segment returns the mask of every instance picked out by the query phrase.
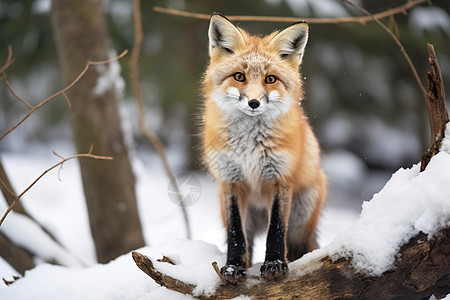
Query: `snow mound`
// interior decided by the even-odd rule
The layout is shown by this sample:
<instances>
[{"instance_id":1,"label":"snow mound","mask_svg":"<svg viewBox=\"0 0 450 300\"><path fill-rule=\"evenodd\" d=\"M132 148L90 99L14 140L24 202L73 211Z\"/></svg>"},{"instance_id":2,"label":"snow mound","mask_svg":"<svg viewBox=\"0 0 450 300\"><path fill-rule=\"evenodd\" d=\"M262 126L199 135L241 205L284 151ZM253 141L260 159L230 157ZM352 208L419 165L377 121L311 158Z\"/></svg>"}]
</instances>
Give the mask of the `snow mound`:
<instances>
[{"instance_id":1,"label":"snow mound","mask_svg":"<svg viewBox=\"0 0 450 300\"><path fill-rule=\"evenodd\" d=\"M220 251L216 246L202 241L180 240L170 243L170 247L166 249L162 249L162 254L176 263L176 265L152 260L156 269L167 275L182 281L196 286L193 294L212 294L221 282L214 270L211 263L215 261L220 265L225 265L225 254ZM158 256L147 255L152 258L157 258ZM147 253L141 253L145 255Z\"/></svg>"},{"instance_id":2,"label":"snow mound","mask_svg":"<svg viewBox=\"0 0 450 300\"><path fill-rule=\"evenodd\" d=\"M418 164L409 169L401 169L396 172L382 190L373 197L369 202L365 202L360 216L354 225L339 235L326 249L329 256L334 260L342 258L352 258L352 266L359 272L372 276L380 276L386 271L392 268L401 247L420 232L424 232L430 236L442 229L450 226L450 165L450 125L447 124L446 136L441 151L433 157L424 172L419 172L420 167Z\"/></svg>"},{"instance_id":3,"label":"snow mound","mask_svg":"<svg viewBox=\"0 0 450 300\"><path fill-rule=\"evenodd\" d=\"M27 216L13 212L11 212L8 217L8 221L3 224L0 230L5 236L15 244L22 247L35 255L48 261L54 261L61 265L69 267L82 266L83 264L80 259L77 258L50 238L38 225Z\"/></svg>"},{"instance_id":4,"label":"snow mound","mask_svg":"<svg viewBox=\"0 0 450 300\"><path fill-rule=\"evenodd\" d=\"M24 277L8 287L0 287L0 299L16 300L21 299L32 299L36 300L45 299L96 299L118 299L122 300L149 299L193 299L192 297L179 294L179 293L162 288L136 266L130 252L104 265L98 264L88 268L70 268L46 264L42 264L31 270L26 272ZM195 292L206 293L214 291L220 281L211 265L214 260L223 265L225 258L224 254L218 250L216 246L200 241L178 240L156 248L145 247L137 250L139 252L151 258L158 259L165 255L180 265L172 265L167 263L154 261L155 267L166 274L197 286Z\"/></svg>"}]
</instances>

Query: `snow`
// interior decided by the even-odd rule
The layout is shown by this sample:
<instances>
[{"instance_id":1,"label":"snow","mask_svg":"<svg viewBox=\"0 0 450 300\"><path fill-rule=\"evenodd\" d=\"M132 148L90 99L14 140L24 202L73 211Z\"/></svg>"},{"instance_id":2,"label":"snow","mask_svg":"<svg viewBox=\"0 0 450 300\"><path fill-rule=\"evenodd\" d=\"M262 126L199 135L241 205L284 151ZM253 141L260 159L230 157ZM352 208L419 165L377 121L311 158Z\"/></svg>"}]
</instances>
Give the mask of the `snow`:
<instances>
[{"instance_id":1,"label":"snow","mask_svg":"<svg viewBox=\"0 0 450 300\"><path fill-rule=\"evenodd\" d=\"M55 236L63 246L69 250L85 265L96 263L94 245L91 237L86 205L83 194L78 164L76 160L65 163L61 168L50 173L42 178L23 196L22 203L30 212L34 218ZM9 153L2 153L2 161L16 192L20 193L46 169L60 160L54 156L38 154L33 157ZM70 156L71 148L63 152L59 149L58 153L66 157ZM0 229L4 230L12 215L8 215ZM4 208L6 204L4 201L0 208ZM35 149L37 153L41 151Z\"/></svg>"},{"instance_id":2,"label":"snow","mask_svg":"<svg viewBox=\"0 0 450 300\"><path fill-rule=\"evenodd\" d=\"M441 30L446 36L450 36L450 18L447 12L442 8L435 6L428 6L426 7L416 7L411 10L409 19L408 20L408 24L410 31L414 33L418 36L422 36L426 32L430 32L434 34L440 35Z\"/></svg>"},{"instance_id":3,"label":"snow","mask_svg":"<svg viewBox=\"0 0 450 300\"><path fill-rule=\"evenodd\" d=\"M405 158L411 158L420 156L421 146L416 134L409 128L400 124L401 129L395 126L389 125L378 119L373 117L356 117L349 114L337 113L327 121L324 126L322 135L329 145L336 147L345 147L345 145L352 145L357 144L358 153L364 153L369 163L389 167L402 164ZM358 126L358 131L353 130L354 126ZM364 138L364 143L360 142Z\"/></svg>"},{"instance_id":4,"label":"snow","mask_svg":"<svg viewBox=\"0 0 450 300\"><path fill-rule=\"evenodd\" d=\"M23 247L35 255L48 261L53 261L66 267L83 266L82 262L78 260L75 256L52 240L36 223L29 218L23 215L12 212L8 217L8 221L3 224L0 231L10 240L15 244Z\"/></svg>"},{"instance_id":5,"label":"snow","mask_svg":"<svg viewBox=\"0 0 450 300\"><path fill-rule=\"evenodd\" d=\"M336 150L322 156L322 163L324 167L324 170L328 177L329 184L336 184L340 189L344 189L350 191L360 188L363 178L365 178L368 171L366 165L362 162L358 156L350 152L341 150Z\"/></svg>"},{"instance_id":6,"label":"snow","mask_svg":"<svg viewBox=\"0 0 450 300\"><path fill-rule=\"evenodd\" d=\"M194 292L196 294L213 293L216 288L221 282L211 265L214 261L220 265L224 265L226 260L225 254L214 245L200 241L192 241L181 240L170 243L170 247L160 250L164 253L169 253L174 252L181 263L180 265L173 265L166 263L158 262L154 262L156 268L163 273L188 283L196 285ZM173 256L164 254L170 258ZM181 252L178 250L180 249L184 250Z\"/></svg>"},{"instance_id":7,"label":"snow","mask_svg":"<svg viewBox=\"0 0 450 300\"><path fill-rule=\"evenodd\" d=\"M335 260L342 258L352 258L351 265L359 272L372 276L380 276L386 271L392 268L393 264L397 258L397 253L403 245L420 232L424 232L430 236L442 229L450 226L450 171L450 153L447 148L450 140L450 126L447 124L446 137L441 152L434 156L424 172L419 173L420 165L416 164L411 169L401 169L396 172L386 186L369 201L364 203L361 214L357 222L345 231L337 236L335 240L326 248L326 253Z\"/></svg>"},{"instance_id":8,"label":"snow","mask_svg":"<svg viewBox=\"0 0 450 300\"><path fill-rule=\"evenodd\" d=\"M440 151L444 151L448 153L450 153L450 139L447 137L450 137L450 124L447 124L444 135L445 135L446 138L445 139L444 138L442 142Z\"/></svg>"},{"instance_id":9,"label":"snow","mask_svg":"<svg viewBox=\"0 0 450 300\"><path fill-rule=\"evenodd\" d=\"M352 258L352 265L358 272L377 277L391 268L398 257L398 251L409 239L421 231L431 236L441 229L450 225L450 145L450 126L448 124L441 152L433 158L424 172L419 172L419 165L397 171L381 191L373 196L371 200L364 203L359 219L350 211L331 205L326 207L319 227L319 242L322 248L306 255L292 264L291 269L295 266L300 266L301 272L305 274L320 266L320 258L327 254L333 259ZM217 200L217 184L201 173L194 173L201 181L202 191L200 200L188 208L194 240L185 240L182 217L179 207L170 202L167 192L169 180L159 173L154 173L135 158L133 164L137 177L137 190L141 218L148 247L136 250L152 259L157 269L180 280L195 284L197 293L208 293L213 291L220 282L211 265L214 260L221 266L225 261L225 232L222 228ZM9 286L0 285L0 299L193 299L161 287L135 266L130 252L105 265L90 263L90 267L65 267L43 264L25 273L25 277ZM58 174L48 175L24 196L24 205L34 211L36 218L46 224L48 229L73 253L89 262L92 258L90 235L86 233L88 226L85 206L82 200L81 185L76 162L68 162ZM48 167L44 162L36 164L36 159L6 153L2 158L15 186L26 187L38 173ZM347 165L361 174L365 172L351 156L340 154L334 157L344 157L343 169ZM264 237L255 242L256 262L264 259ZM0 260L0 276L10 280L16 273ZM16 229L16 234L23 225L16 225L15 215L9 215L0 230L7 230L7 224ZM164 255L172 259L176 265L155 261ZM260 264L256 263L249 273L256 273ZM79 220L66 221L73 213ZM77 238L69 242L73 230ZM351 174L344 170L344 175L351 179ZM32 244L37 242L33 239L29 239ZM318 263L310 265L313 260Z\"/></svg>"},{"instance_id":10,"label":"snow","mask_svg":"<svg viewBox=\"0 0 450 300\"><path fill-rule=\"evenodd\" d=\"M95 95L100 96L104 95L108 91L113 90L120 98L124 94L125 84L125 80L120 76L121 68L120 64L116 59L107 65L95 65L96 70L99 74L96 85L93 91ZM113 58L117 56L117 54L114 50L110 50L110 58Z\"/></svg>"},{"instance_id":11,"label":"snow","mask_svg":"<svg viewBox=\"0 0 450 300\"><path fill-rule=\"evenodd\" d=\"M49 0L36 0L38 1L34 1L32 5L32 11L34 14L38 14L49 13L50 11L51 5L51 1Z\"/></svg>"},{"instance_id":12,"label":"snow","mask_svg":"<svg viewBox=\"0 0 450 300\"><path fill-rule=\"evenodd\" d=\"M34 269L27 272L25 277L7 288L0 289L0 298L5 299L86 299L121 299L125 300L130 299L193 299L190 297L184 297L177 293L161 288L134 265L130 254L126 254L105 265L97 265L87 268L68 268L44 264L38 266ZM148 248L145 248L137 250L146 254L157 255Z\"/></svg>"},{"instance_id":13,"label":"snow","mask_svg":"<svg viewBox=\"0 0 450 300\"><path fill-rule=\"evenodd\" d=\"M287 2L291 9L296 15L303 16L308 16L310 13L310 8L312 8L314 15L318 17L347 17L348 13L344 5L335 1L329 0L307 0L303 1L293 0L288 0Z\"/></svg>"}]
</instances>

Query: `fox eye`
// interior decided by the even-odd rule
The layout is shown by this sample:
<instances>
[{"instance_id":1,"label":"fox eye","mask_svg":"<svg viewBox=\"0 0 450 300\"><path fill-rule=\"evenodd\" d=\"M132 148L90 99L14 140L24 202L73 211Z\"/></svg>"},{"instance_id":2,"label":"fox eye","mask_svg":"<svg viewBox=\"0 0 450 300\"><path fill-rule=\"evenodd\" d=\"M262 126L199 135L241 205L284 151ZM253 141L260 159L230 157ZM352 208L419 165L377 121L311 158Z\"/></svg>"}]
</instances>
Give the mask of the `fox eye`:
<instances>
[{"instance_id":1,"label":"fox eye","mask_svg":"<svg viewBox=\"0 0 450 300\"><path fill-rule=\"evenodd\" d=\"M234 74L233 77L236 81L241 82L245 81L245 75L243 73L239 72L238 72Z\"/></svg>"},{"instance_id":2,"label":"fox eye","mask_svg":"<svg viewBox=\"0 0 450 300\"><path fill-rule=\"evenodd\" d=\"M268 84L272 84L276 82L277 78L277 77L273 75L269 75L265 78L265 82Z\"/></svg>"}]
</instances>

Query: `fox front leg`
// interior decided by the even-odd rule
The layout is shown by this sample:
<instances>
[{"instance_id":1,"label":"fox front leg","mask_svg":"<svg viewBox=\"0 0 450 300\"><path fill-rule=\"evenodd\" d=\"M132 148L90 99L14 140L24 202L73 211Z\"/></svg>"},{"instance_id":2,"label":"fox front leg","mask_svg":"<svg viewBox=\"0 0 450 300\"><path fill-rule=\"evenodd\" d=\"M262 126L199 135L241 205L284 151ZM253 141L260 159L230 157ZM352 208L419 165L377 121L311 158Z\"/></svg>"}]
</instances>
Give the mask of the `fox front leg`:
<instances>
[{"instance_id":1,"label":"fox front leg","mask_svg":"<svg viewBox=\"0 0 450 300\"><path fill-rule=\"evenodd\" d=\"M243 229L245 210L245 196L241 189L233 184L225 187L222 193L222 212L224 214L227 232L227 242L228 246L227 255L227 261L225 266L221 268L220 272L222 276L227 282L235 284L245 281L246 269L249 265L247 246L246 240Z\"/></svg>"},{"instance_id":2,"label":"fox front leg","mask_svg":"<svg viewBox=\"0 0 450 300\"><path fill-rule=\"evenodd\" d=\"M271 280L283 277L288 273L288 267L286 261L286 257L287 251L286 244L287 222L289 214L291 201L292 197L289 189L277 188L274 193L272 205L270 211L269 226L267 235L265 260L260 269L260 274L264 279Z\"/></svg>"}]
</instances>

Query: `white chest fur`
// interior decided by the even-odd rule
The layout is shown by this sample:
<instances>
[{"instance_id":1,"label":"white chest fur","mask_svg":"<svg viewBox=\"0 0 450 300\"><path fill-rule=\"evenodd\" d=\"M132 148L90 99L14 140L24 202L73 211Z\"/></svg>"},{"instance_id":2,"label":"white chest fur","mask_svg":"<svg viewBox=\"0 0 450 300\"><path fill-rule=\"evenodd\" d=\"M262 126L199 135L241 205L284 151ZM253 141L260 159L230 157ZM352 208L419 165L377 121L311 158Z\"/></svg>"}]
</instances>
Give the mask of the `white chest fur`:
<instances>
[{"instance_id":1,"label":"white chest fur","mask_svg":"<svg viewBox=\"0 0 450 300\"><path fill-rule=\"evenodd\" d=\"M209 148L208 157L212 171L222 179L229 182L234 182L245 181L254 189L259 186L261 180L281 178L285 175L289 161L289 155L285 152L279 151L275 151L276 139L273 134L272 122L266 120L262 117L251 117L244 114L239 114L228 122L228 127L224 129L228 137L227 144L228 151L215 151Z\"/></svg>"}]
</instances>

